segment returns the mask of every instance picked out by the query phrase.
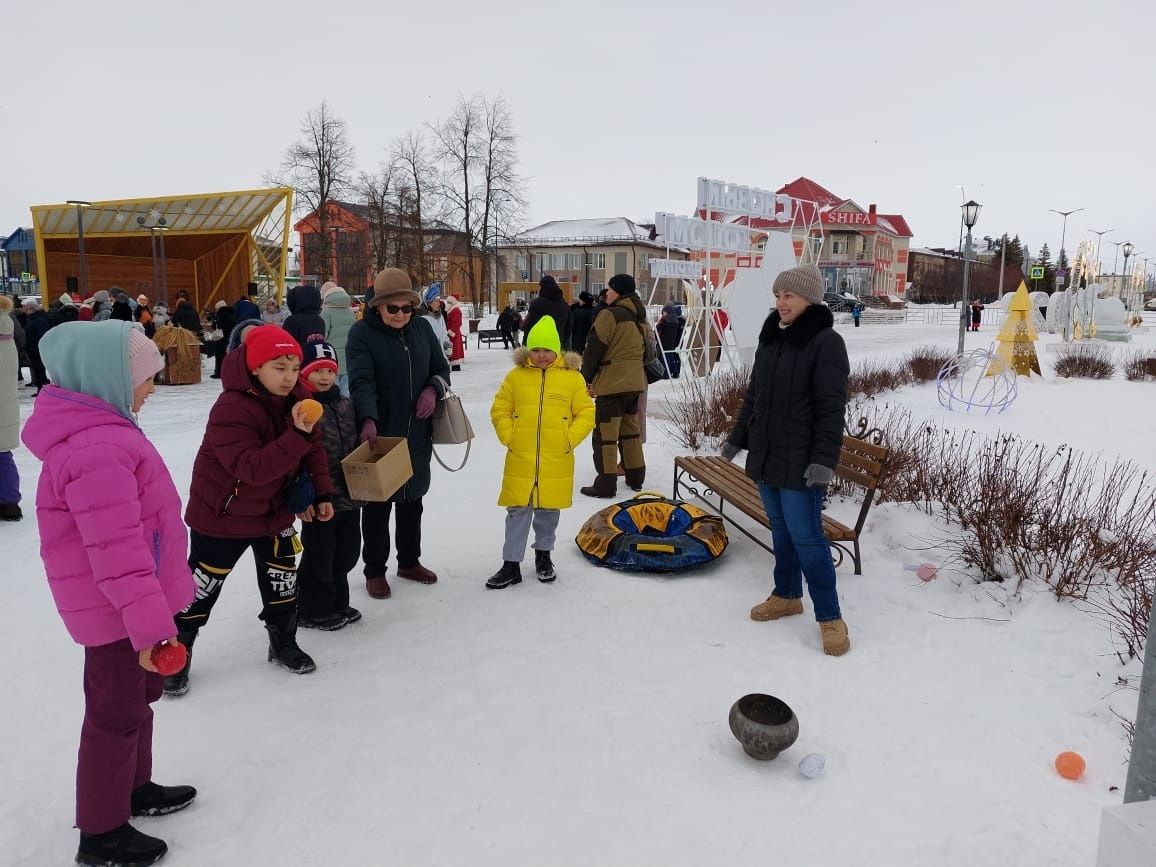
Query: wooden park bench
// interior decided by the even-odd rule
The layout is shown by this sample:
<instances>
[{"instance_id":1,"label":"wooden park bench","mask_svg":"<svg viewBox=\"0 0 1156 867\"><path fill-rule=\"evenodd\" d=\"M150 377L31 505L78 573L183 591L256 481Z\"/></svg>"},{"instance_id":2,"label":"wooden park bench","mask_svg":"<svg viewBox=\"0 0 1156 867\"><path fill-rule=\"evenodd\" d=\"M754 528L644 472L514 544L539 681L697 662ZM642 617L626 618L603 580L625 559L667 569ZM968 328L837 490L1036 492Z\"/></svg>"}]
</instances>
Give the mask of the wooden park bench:
<instances>
[{"instance_id":1,"label":"wooden park bench","mask_svg":"<svg viewBox=\"0 0 1156 867\"><path fill-rule=\"evenodd\" d=\"M477 331L478 345L479 349L484 342L488 347L496 342L501 343L503 339L501 331L494 329L480 329Z\"/></svg>"},{"instance_id":2,"label":"wooden park bench","mask_svg":"<svg viewBox=\"0 0 1156 867\"><path fill-rule=\"evenodd\" d=\"M773 548L737 522L724 511L728 504L769 531L770 525L757 486L745 473L743 467L720 456L684 456L675 458L673 497L679 500L680 490L716 509L721 516L757 544L773 554ZM825 513L822 517L823 530L836 555L836 566L841 565L845 553L850 555L854 564L854 574L861 574L861 559L859 541L889 450L885 447L851 435L845 435L836 472L837 477L864 489L865 493L855 526L847 526Z\"/></svg>"}]
</instances>

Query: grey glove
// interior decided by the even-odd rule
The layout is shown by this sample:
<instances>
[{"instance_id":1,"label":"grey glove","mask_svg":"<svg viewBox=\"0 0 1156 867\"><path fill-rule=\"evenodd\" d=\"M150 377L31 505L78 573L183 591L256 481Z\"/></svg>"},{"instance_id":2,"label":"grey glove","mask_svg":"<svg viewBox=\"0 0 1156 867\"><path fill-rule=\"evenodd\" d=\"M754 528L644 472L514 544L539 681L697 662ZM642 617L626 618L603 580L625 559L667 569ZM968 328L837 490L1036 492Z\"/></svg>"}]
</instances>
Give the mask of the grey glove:
<instances>
[{"instance_id":1,"label":"grey glove","mask_svg":"<svg viewBox=\"0 0 1156 867\"><path fill-rule=\"evenodd\" d=\"M805 471L804 478L805 483L808 487L825 486L829 485L834 477L834 470L824 466L816 464L810 464Z\"/></svg>"},{"instance_id":2,"label":"grey glove","mask_svg":"<svg viewBox=\"0 0 1156 867\"><path fill-rule=\"evenodd\" d=\"M723 458L729 461L733 460L740 450L739 448L728 441L725 441L720 448L720 453Z\"/></svg>"}]
</instances>

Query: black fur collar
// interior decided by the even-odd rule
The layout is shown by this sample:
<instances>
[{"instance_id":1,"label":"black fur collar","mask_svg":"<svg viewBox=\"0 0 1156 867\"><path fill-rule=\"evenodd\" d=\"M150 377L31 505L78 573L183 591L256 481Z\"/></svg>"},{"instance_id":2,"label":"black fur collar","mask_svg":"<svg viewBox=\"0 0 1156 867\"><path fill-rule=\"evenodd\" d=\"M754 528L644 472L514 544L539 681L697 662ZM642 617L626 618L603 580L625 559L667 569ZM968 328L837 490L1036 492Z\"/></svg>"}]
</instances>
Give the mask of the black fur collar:
<instances>
[{"instance_id":1,"label":"black fur collar","mask_svg":"<svg viewBox=\"0 0 1156 867\"><path fill-rule=\"evenodd\" d=\"M784 329L779 328L780 316L777 310L773 310L766 320L759 336L759 344L770 344L782 338L792 345L798 347L804 346L822 330L833 327L834 321L832 313L827 306L819 304L808 306L792 325Z\"/></svg>"}]
</instances>

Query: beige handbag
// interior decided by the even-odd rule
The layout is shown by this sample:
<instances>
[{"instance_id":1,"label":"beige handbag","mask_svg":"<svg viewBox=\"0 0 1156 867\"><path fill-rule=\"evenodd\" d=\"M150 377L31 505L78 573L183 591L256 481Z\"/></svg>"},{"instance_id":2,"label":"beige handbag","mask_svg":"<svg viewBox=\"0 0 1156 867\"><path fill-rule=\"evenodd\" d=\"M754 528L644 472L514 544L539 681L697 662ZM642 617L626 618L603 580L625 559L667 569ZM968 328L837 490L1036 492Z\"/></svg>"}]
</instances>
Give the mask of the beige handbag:
<instances>
[{"instance_id":1,"label":"beige handbag","mask_svg":"<svg viewBox=\"0 0 1156 867\"><path fill-rule=\"evenodd\" d=\"M456 445L465 444L467 448L461 464L455 468L447 465L434 450L434 457L443 468L451 472L456 472L462 469L468 460L473 439L475 434L459 398L452 390L448 382L440 377L435 377L442 385L444 396L439 402L432 419L432 444L437 445Z\"/></svg>"}]
</instances>

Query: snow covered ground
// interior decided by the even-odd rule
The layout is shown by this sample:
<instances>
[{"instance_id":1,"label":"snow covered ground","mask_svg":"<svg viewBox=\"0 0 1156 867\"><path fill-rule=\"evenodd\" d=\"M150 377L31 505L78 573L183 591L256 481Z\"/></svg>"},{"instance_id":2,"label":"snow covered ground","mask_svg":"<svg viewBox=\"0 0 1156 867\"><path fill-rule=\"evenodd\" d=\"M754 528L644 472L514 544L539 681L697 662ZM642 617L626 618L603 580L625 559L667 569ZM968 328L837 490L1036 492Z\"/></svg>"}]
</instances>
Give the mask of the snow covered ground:
<instances>
[{"instance_id":1,"label":"snow covered ground","mask_svg":"<svg viewBox=\"0 0 1156 867\"><path fill-rule=\"evenodd\" d=\"M442 576L432 587L392 579L393 599L372 601L354 575L353 600L366 619L335 634L303 632L300 643L318 660L317 673L297 678L266 663L251 563L241 564L198 643L190 695L157 704L156 778L199 786L198 801L187 812L138 824L170 842L169 864L399 865L843 865L1087 865L1094 858L1101 807L1121 801L1127 742L1111 707L1134 715L1135 691L1117 691L1116 676L1138 674L1138 665L1121 669L1106 625L1037 587L1017 598L952 571L925 585L902 565L943 559L927 542L952 530L902 506L878 507L869 519L862 577L840 568L840 592L854 647L843 659L824 657L810 615L775 623L752 623L746 611L770 592L770 558L738 533L716 566L679 578L629 576L589 567L570 540L598 503L579 496L562 518L553 587L530 580L505 591L486 591L482 582L499 565L503 514L496 505L502 454L487 422L489 401L510 360L502 349L472 350L455 384L480 434L468 467L455 476L436 468L425 516L424 562ZM42 574L34 519L0 527L7 561L0 590L6 621L0 648L6 667L0 749L0 864L65 865L74 854L73 779L81 711L81 654L60 625ZM1150 437L1156 417L1153 384L1056 381L1042 338L1045 379L1021 382L1019 401L1002 417L952 416L938 406L933 385L908 388L888 398L925 417L1128 457L1156 471ZM158 391L142 415L183 491L217 382ZM755 691L778 695L795 709L802 727L798 743L774 762L746 758L726 726L734 700ZM955 347L953 327L909 324L842 327L853 361L931 343ZM674 450L652 418L647 447L649 488L670 491ZM1082 782L1065 782L1051 768L1054 755L1069 748L1084 754L1089 768ZM797 761L812 751L826 755L826 774L810 781L798 774ZM17 454L30 514L38 466L22 449ZM578 486L592 473L586 446L580 453ZM967 343L985 346L995 335L987 328ZM650 394L654 409L670 385L661 383Z\"/></svg>"}]
</instances>

